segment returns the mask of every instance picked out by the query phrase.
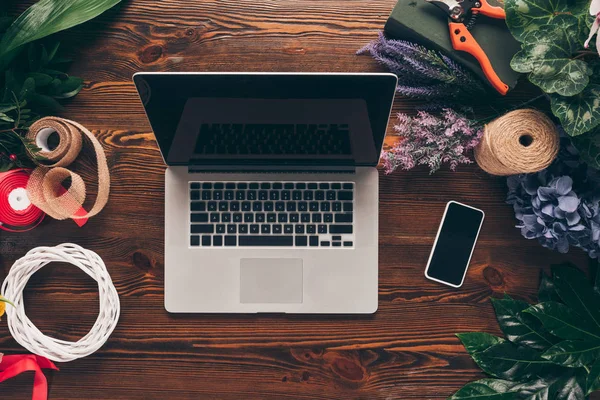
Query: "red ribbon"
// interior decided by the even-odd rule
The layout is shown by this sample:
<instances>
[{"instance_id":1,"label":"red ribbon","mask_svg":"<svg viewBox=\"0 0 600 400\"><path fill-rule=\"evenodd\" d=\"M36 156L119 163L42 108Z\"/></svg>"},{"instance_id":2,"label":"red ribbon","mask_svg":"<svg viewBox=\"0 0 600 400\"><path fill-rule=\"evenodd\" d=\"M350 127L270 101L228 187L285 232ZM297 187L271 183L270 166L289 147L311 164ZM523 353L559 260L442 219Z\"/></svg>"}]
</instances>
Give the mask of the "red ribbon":
<instances>
[{"instance_id":1,"label":"red ribbon","mask_svg":"<svg viewBox=\"0 0 600 400\"><path fill-rule=\"evenodd\" d=\"M10 194L16 189L21 189L25 190L29 179L29 171L22 169L0 173L0 229L11 232L23 232L31 230L41 223L45 214L38 208L32 204L22 210L16 210L11 207L8 199Z\"/></svg>"},{"instance_id":2,"label":"red ribbon","mask_svg":"<svg viewBox=\"0 0 600 400\"><path fill-rule=\"evenodd\" d=\"M47 400L48 394L48 389L47 380L41 369L45 369L60 370L51 361L43 357L35 355L11 355L0 358L0 382L14 377L24 372L31 371L35 371L32 400Z\"/></svg>"}]
</instances>

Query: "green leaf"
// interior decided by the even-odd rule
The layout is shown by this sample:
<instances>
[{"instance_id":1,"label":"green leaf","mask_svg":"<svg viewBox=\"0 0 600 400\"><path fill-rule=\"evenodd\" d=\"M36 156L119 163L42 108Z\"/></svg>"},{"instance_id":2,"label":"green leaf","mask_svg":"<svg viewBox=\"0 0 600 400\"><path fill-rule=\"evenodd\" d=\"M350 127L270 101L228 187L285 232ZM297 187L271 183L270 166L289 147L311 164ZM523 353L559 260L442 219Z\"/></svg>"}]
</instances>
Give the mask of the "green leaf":
<instances>
[{"instance_id":1,"label":"green leaf","mask_svg":"<svg viewBox=\"0 0 600 400\"><path fill-rule=\"evenodd\" d=\"M592 285L584 273L577 268L569 264L552 266L553 280L558 294L566 305L572 309L586 320L592 322L595 326L595 334L600 337L600 296L593 291Z\"/></svg>"},{"instance_id":2,"label":"green leaf","mask_svg":"<svg viewBox=\"0 0 600 400\"><path fill-rule=\"evenodd\" d=\"M548 374L561 369L561 367L553 364L549 361L542 358L540 353L530 348L516 345L510 342L504 342L495 345L484 351L476 353L472 355L473 359L483 371L494 377L514 381L518 381Z\"/></svg>"},{"instance_id":3,"label":"green leaf","mask_svg":"<svg viewBox=\"0 0 600 400\"><path fill-rule=\"evenodd\" d=\"M557 294L555 290L554 284L549 276L545 274L542 269L540 272L540 282L538 292L538 302L553 301L561 301Z\"/></svg>"},{"instance_id":4,"label":"green leaf","mask_svg":"<svg viewBox=\"0 0 600 400\"><path fill-rule=\"evenodd\" d=\"M31 95L35 93L35 80L32 78L28 78L24 81L18 96L19 100L21 100L28 99Z\"/></svg>"},{"instance_id":5,"label":"green leaf","mask_svg":"<svg viewBox=\"0 0 600 400\"><path fill-rule=\"evenodd\" d=\"M600 336L595 333L593 325L584 319L568 307L560 303L550 301L531 306L523 311L533 315L541 321L543 325L550 333L563 339L574 340L589 340L591 341L600 340Z\"/></svg>"},{"instance_id":6,"label":"green leaf","mask_svg":"<svg viewBox=\"0 0 600 400\"><path fill-rule=\"evenodd\" d=\"M34 79L37 88L38 87L45 86L51 83L53 79L52 77L46 74L36 72L32 72L32 73L27 74L27 77L30 77Z\"/></svg>"},{"instance_id":7,"label":"green leaf","mask_svg":"<svg viewBox=\"0 0 600 400\"><path fill-rule=\"evenodd\" d=\"M0 120L7 122L14 122L14 119L10 117L6 114L4 113L0 113Z\"/></svg>"},{"instance_id":8,"label":"green leaf","mask_svg":"<svg viewBox=\"0 0 600 400\"><path fill-rule=\"evenodd\" d=\"M29 103L37 109L42 109L46 111L53 112L58 112L63 110L62 105L56 100L53 97L36 93L30 94L27 99Z\"/></svg>"},{"instance_id":9,"label":"green leaf","mask_svg":"<svg viewBox=\"0 0 600 400\"><path fill-rule=\"evenodd\" d=\"M545 350L551 347L556 343L556 339L545 330L540 321L528 314L521 312L531 306L524 301L509 299L496 299L492 298L491 300L495 310L497 319L501 328L507 339L514 343L530 347L539 350Z\"/></svg>"},{"instance_id":10,"label":"green leaf","mask_svg":"<svg viewBox=\"0 0 600 400\"><path fill-rule=\"evenodd\" d=\"M50 49L50 50L48 53L48 62L51 62L54 58L55 57L60 46L60 42L55 42Z\"/></svg>"},{"instance_id":11,"label":"green leaf","mask_svg":"<svg viewBox=\"0 0 600 400\"><path fill-rule=\"evenodd\" d=\"M40 0L25 11L12 23L0 41L0 58L5 56L9 52L25 44L82 23L94 18L121 1L119 0Z\"/></svg>"},{"instance_id":12,"label":"green leaf","mask_svg":"<svg viewBox=\"0 0 600 400\"><path fill-rule=\"evenodd\" d=\"M539 30L540 27L555 23L556 18L562 15L571 15L581 19L586 18L589 6L589 0L557 0L553 1L541 0L506 0L504 5L506 13L506 22L513 36L521 42L525 40L530 33Z\"/></svg>"},{"instance_id":13,"label":"green leaf","mask_svg":"<svg viewBox=\"0 0 600 400\"><path fill-rule=\"evenodd\" d=\"M462 343L467 351L471 356L476 353L484 351L493 346L497 344L505 342L505 340L499 337L490 334L479 332L471 332L469 333L460 333L456 335Z\"/></svg>"},{"instance_id":14,"label":"green leaf","mask_svg":"<svg viewBox=\"0 0 600 400\"><path fill-rule=\"evenodd\" d=\"M589 82L589 77L593 72L586 62L571 57L578 47L578 27L576 18L568 15L561 15L562 21L566 21L570 19L571 23L566 22L562 25L548 25L542 26L537 30L528 34L527 41L522 44L522 48L512 59L511 66L516 72L529 73L529 80L547 93L557 93L563 96L572 96L581 92Z\"/></svg>"},{"instance_id":15,"label":"green leaf","mask_svg":"<svg viewBox=\"0 0 600 400\"><path fill-rule=\"evenodd\" d=\"M574 367L576 368L591 365L600 355L600 340L596 341L572 341L566 340L555 345L546 351L542 356L543 358L558 364L568 367Z\"/></svg>"},{"instance_id":16,"label":"green leaf","mask_svg":"<svg viewBox=\"0 0 600 400\"><path fill-rule=\"evenodd\" d=\"M60 81L57 85L53 85L52 92L53 97L63 99L72 97L76 95L83 87L83 81L81 78L68 76L70 77Z\"/></svg>"},{"instance_id":17,"label":"green leaf","mask_svg":"<svg viewBox=\"0 0 600 400\"><path fill-rule=\"evenodd\" d=\"M583 135L575 136L571 138L572 143L579 153L580 158L590 167L596 169L600 169L600 129L597 127L592 131ZM598 291L599 295L600 291Z\"/></svg>"},{"instance_id":18,"label":"green leaf","mask_svg":"<svg viewBox=\"0 0 600 400\"><path fill-rule=\"evenodd\" d=\"M511 390L515 385L515 383L505 380L491 379L482 379L467 384L447 400L471 399L484 400L514 400L516 392Z\"/></svg>"},{"instance_id":19,"label":"green leaf","mask_svg":"<svg viewBox=\"0 0 600 400\"><path fill-rule=\"evenodd\" d=\"M600 390L600 360L598 360L592 367L589 374L587 378L587 393L588 395L595 391Z\"/></svg>"},{"instance_id":20,"label":"green leaf","mask_svg":"<svg viewBox=\"0 0 600 400\"><path fill-rule=\"evenodd\" d=\"M600 124L600 84L589 84L582 92L576 95L568 97L553 94L550 96L551 102L551 108L554 115L558 117L565 131L571 136L576 136L590 131Z\"/></svg>"}]
</instances>

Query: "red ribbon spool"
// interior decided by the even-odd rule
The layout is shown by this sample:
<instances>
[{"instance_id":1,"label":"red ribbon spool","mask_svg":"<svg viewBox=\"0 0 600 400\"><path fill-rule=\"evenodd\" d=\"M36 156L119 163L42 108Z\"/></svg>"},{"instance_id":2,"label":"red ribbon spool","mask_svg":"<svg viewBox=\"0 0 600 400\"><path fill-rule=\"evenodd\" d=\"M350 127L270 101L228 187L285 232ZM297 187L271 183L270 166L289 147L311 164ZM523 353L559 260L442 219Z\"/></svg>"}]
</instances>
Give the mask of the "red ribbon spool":
<instances>
[{"instance_id":1,"label":"red ribbon spool","mask_svg":"<svg viewBox=\"0 0 600 400\"><path fill-rule=\"evenodd\" d=\"M29 171L22 169L0 173L0 229L11 232L23 232L31 230L41 223L45 215L41 210L32 204L28 199L26 189L29 178Z\"/></svg>"}]
</instances>

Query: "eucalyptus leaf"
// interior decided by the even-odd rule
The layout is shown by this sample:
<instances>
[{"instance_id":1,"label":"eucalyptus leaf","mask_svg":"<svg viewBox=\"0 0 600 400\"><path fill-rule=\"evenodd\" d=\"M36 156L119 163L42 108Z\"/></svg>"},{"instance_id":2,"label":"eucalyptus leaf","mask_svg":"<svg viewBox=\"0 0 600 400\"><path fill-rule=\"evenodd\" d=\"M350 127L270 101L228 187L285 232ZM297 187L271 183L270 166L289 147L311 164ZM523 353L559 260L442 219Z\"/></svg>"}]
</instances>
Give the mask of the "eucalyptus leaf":
<instances>
[{"instance_id":1,"label":"eucalyptus leaf","mask_svg":"<svg viewBox=\"0 0 600 400\"><path fill-rule=\"evenodd\" d=\"M470 355L487 350L489 348L497 344L505 342L505 340L496 336L490 334L479 332L472 332L468 333L460 333L456 335L462 343L465 348Z\"/></svg>"},{"instance_id":2,"label":"eucalyptus leaf","mask_svg":"<svg viewBox=\"0 0 600 400\"><path fill-rule=\"evenodd\" d=\"M508 298L502 299L491 299L491 300L495 310L497 319L500 326L507 339L516 344L524 345L539 350L545 350L551 347L557 342L556 338L549 334L543 327L540 321L528 314L521 312L531 306L523 301Z\"/></svg>"},{"instance_id":3,"label":"eucalyptus leaf","mask_svg":"<svg viewBox=\"0 0 600 400\"><path fill-rule=\"evenodd\" d=\"M552 267L553 279L557 292L565 304L587 320L594 323L595 327L595 334L600 338L600 296L593 291L592 285L584 273L575 267L569 264L556 265Z\"/></svg>"},{"instance_id":4,"label":"eucalyptus leaf","mask_svg":"<svg viewBox=\"0 0 600 400\"><path fill-rule=\"evenodd\" d=\"M512 35L518 40L522 42L527 39L529 34L538 30L541 26L552 24L559 15L571 15L579 18L583 18L587 17L589 2L588 0L557 0L553 1L541 0L505 0L504 5L506 13L506 23Z\"/></svg>"},{"instance_id":5,"label":"eucalyptus leaf","mask_svg":"<svg viewBox=\"0 0 600 400\"><path fill-rule=\"evenodd\" d=\"M596 127L593 131L579 136L572 137L572 143L579 153L580 158L590 167L596 169L600 169L600 128ZM599 295L600 291L598 291Z\"/></svg>"},{"instance_id":6,"label":"eucalyptus leaf","mask_svg":"<svg viewBox=\"0 0 600 400\"><path fill-rule=\"evenodd\" d=\"M558 302L548 301L530 307L523 311L531 314L540 320L545 328L552 334L563 339L574 340L589 340L591 341L600 340L600 335L597 335L593 325L568 307Z\"/></svg>"},{"instance_id":7,"label":"eucalyptus leaf","mask_svg":"<svg viewBox=\"0 0 600 400\"><path fill-rule=\"evenodd\" d=\"M591 365L596 359L600 357L600 340L596 341L574 341L566 340L555 345L546 351L542 356L543 358L558 364L568 367L573 367L577 368Z\"/></svg>"},{"instance_id":8,"label":"eucalyptus leaf","mask_svg":"<svg viewBox=\"0 0 600 400\"><path fill-rule=\"evenodd\" d=\"M600 360L598 360L592 367L589 374L587 378L587 393L588 395L597 390L600 390Z\"/></svg>"},{"instance_id":9,"label":"eucalyptus leaf","mask_svg":"<svg viewBox=\"0 0 600 400\"><path fill-rule=\"evenodd\" d=\"M54 79L50 76L46 74L37 72L32 72L28 74L27 73L27 77L30 77L34 79L36 86L37 87L49 85L53 80Z\"/></svg>"},{"instance_id":10,"label":"eucalyptus leaf","mask_svg":"<svg viewBox=\"0 0 600 400\"><path fill-rule=\"evenodd\" d=\"M0 58L4 57L11 51L16 49L25 44L82 23L94 18L120 2L120 0L40 0L25 11L14 21L3 36L0 42Z\"/></svg>"},{"instance_id":11,"label":"eucalyptus leaf","mask_svg":"<svg viewBox=\"0 0 600 400\"><path fill-rule=\"evenodd\" d=\"M583 134L592 130L600 124L600 84L590 84L578 94L573 96L567 97L554 94L550 95L552 113L558 117L565 131L571 136L575 136Z\"/></svg>"},{"instance_id":12,"label":"eucalyptus leaf","mask_svg":"<svg viewBox=\"0 0 600 400\"><path fill-rule=\"evenodd\" d=\"M516 345L510 342L504 342L495 345L484 351L473 354L472 358L483 371L494 377L508 380L517 381L545 375L560 371L560 367L542 358L540 353L530 348Z\"/></svg>"},{"instance_id":13,"label":"eucalyptus leaf","mask_svg":"<svg viewBox=\"0 0 600 400\"><path fill-rule=\"evenodd\" d=\"M464 400L468 399L487 400L514 400L517 392L511 390L515 385L515 383L505 380L491 379L482 379L480 380L469 383L462 388L449 398L449 400Z\"/></svg>"}]
</instances>

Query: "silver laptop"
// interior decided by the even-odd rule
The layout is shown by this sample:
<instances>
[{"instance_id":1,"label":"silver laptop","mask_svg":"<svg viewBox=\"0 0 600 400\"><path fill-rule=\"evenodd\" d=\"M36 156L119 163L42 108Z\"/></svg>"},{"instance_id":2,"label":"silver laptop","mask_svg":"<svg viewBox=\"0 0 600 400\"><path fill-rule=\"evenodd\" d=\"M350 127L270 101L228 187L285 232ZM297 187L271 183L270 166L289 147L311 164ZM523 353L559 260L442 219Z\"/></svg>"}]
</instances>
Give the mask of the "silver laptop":
<instances>
[{"instance_id":1,"label":"silver laptop","mask_svg":"<svg viewBox=\"0 0 600 400\"><path fill-rule=\"evenodd\" d=\"M374 313L378 305L378 173L376 169L394 97L397 76L390 74L216 73L137 73L134 81L166 164L165 207L165 309L177 313Z\"/></svg>"}]
</instances>

